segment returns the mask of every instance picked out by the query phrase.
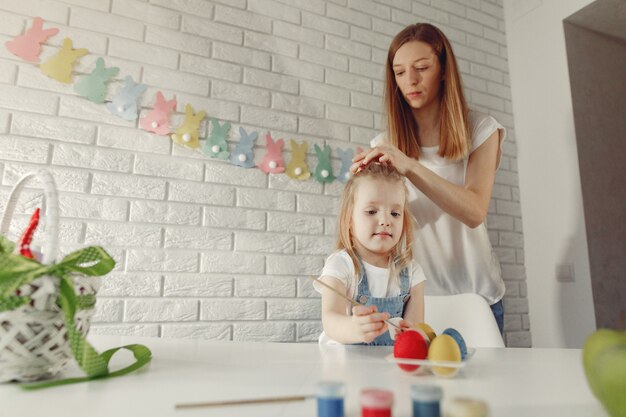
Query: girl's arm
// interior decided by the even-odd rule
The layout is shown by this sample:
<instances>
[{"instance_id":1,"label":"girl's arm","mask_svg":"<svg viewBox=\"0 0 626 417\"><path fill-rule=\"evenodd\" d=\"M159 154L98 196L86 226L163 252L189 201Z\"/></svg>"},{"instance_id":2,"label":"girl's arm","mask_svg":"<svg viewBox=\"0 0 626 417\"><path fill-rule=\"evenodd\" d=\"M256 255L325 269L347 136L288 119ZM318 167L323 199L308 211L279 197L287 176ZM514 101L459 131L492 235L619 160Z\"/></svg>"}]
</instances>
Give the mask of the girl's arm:
<instances>
[{"instance_id":1,"label":"girl's arm","mask_svg":"<svg viewBox=\"0 0 626 417\"><path fill-rule=\"evenodd\" d=\"M395 146L385 143L355 157L352 168L353 172L372 161L376 161L389 164L393 166L444 211L473 229L483 223L487 213L495 177L500 144L498 129L489 138L470 155L464 185L459 186L442 178L424 166L416 160L408 157Z\"/></svg>"},{"instance_id":2,"label":"girl's arm","mask_svg":"<svg viewBox=\"0 0 626 417\"><path fill-rule=\"evenodd\" d=\"M387 313L378 313L375 306L366 307L362 306L357 306L352 308L352 316L346 315L346 309L350 306L348 302L327 288L322 287L322 317L323 329L327 336L336 341L345 344L359 343L362 342L368 343L372 341L377 337L387 331L387 325L383 322L391 317ZM346 293L346 286L340 281L331 277L320 277L324 282L342 293Z\"/></svg>"},{"instance_id":3,"label":"girl's arm","mask_svg":"<svg viewBox=\"0 0 626 417\"><path fill-rule=\"evenodd\" d=\"M410 297L405 308L403 319L399 324L401 328L410 328L415 326L416 324L424 322L424 281L423 281L413 286L410 291Z\"/></svg>"}]
</instances>

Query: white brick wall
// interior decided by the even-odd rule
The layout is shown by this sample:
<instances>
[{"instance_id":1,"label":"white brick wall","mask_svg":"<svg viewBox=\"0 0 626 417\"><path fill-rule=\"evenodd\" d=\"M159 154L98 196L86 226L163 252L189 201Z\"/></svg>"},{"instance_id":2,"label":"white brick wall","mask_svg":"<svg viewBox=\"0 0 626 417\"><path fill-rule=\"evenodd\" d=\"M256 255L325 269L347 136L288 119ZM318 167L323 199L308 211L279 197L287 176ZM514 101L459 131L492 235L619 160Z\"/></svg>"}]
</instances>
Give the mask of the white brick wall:
<instances>
[{"instance_id":1,"label":"white brick wall","mask_svg":"<svg viewBox=\"0 0 626 417\"><path fill-rule=\"evenodd\" d=\"M93 332L99 333L240 340L315 341L320 331L320 303L305 276L318 273L333 244L341 183L296 182L283 175L266 175L257 169L245 170L172 144L169 138L155 136L109 113L105 107L76 96L71 85L63 85L44 76L35 65L25 63L0 46L0 210L4 208L10 186L24 173L43 166L53 172L61 193L61 250L65 252L87 244L103 244L117 260L116 271L103 280ZM264 134L269 130L274 138L309 140L311 170L316 166L312 143L354 148L367 143L385 123L382 116L383 64L391 37L408 23L427 21L437 24L449 35L457 52L471 106L495 116L510 129L488 216L490 236L500 257L508 290L505 302L508 346L530 346L517 168L501 0L242 0L238 1L96 0L5 0L0 3L0 44L21 33L36 15L61 31L43 47L42 60L53 55L66 35L91 52L76 67L77 77L90 70L96 57L103 56L108 66L120 66L119 78L108 87L110 98L126 74L150 87L141 99L143 116L150 110L157 89L179 101L172 125L177 126L187 103L222 121L231 121L233 137L240 126L259 132L257 159L264 153ZM13 229L18 230L41 197L31 190L23 195ZM206 137L208 122L204 120L200 136ZM285 162L291 160L286 143Z\"/></svg>"}]
</instances>

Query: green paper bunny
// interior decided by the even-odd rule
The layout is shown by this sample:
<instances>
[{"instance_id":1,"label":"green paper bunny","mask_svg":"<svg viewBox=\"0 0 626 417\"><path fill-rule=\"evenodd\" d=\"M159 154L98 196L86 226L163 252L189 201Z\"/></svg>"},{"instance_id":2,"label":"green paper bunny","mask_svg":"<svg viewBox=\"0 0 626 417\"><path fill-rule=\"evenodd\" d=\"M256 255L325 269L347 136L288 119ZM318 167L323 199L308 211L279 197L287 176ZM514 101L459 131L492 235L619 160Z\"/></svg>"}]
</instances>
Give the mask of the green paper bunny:
<instances>
[{"instance_id":1,"label":"green paper bunny","mask_svg":"<svg viewBox=\"0 0 626 417\"><path fill-rule=\"evenodd\" d=\"M104 58L98 58L96 62L96 66L90 74L84 77L74 85L74 89L77 93L95 103L104 103L107 89L107 84L113 77L119 73L119 68L115 67L105 68Z\"/></svg>"},{"instance_id":2,"label":"green paper bunny","mask_svg":"<svg viewBox=\"0 0 626 417\"><path fill-rule=\"evenodd\" d=\"M313 145L319 162L315 170L315 174L314 175L316 180L321 183L328 183L332 182L335 178L333 174L332 169L330 158L331 147L325 144L323 150L317 145Z\"/></svg>"}]
</instances>

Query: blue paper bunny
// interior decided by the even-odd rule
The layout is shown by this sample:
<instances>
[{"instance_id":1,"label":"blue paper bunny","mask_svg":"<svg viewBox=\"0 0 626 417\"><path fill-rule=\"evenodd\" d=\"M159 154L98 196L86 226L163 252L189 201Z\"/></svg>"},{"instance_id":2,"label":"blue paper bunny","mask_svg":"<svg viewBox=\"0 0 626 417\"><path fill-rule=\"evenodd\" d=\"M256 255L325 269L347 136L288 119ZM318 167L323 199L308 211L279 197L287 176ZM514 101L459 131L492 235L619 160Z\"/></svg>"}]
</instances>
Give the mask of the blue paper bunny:
<instances>
[{"instance_id":1,"label":"blue paper bunny","mask_svg":"<svg viewBox=\"0 0 626 417\"><path fill-rule=\"evenodd\" d=\"M90 74L84 77L74 85L74 90L81 95L96 103L103 103L106 95L107 83L120 72L118 67L105 68L103 58L98 58L96 62L96 66Z\"/></svg>"},{"instance_id":2,"label":"blue paper bunny","mask_svg":"<svg viewBox=\"0 0 626 417\"><path fill-rule=\"evenodd\" d=\"M115 96L113 98L111 103L107 103L107 107L111 113L130 121L137 119L138 115L138 107L137 103L138 97L146 91L147 86L143 84L134 83L132 76L129 75L124 78L124 85L120 92Z\"/></svg>"},{"instance_id":3,"label":"blue paper bunny","mask_svg":"<svg viewBox=\"0 0 626 417\"><path fill-rule=\"evenodd\" d=\"M350 148L343 150L340 148L336 148L337 153L342 161L340 171L336 179L344 183L348 181L351 176L350 168L352 164L352 159L354 155L354 150Z\"/></svg>"},{"instance_id":4,"label":"blue paper bunny","mask_svg":"<svg viewBox=\"0 0 626 417\"><path fill-rule=\"evenodd\" d=\"M251 168L255 167L254 158L253 147L258 135L257 132L251 132L249 135L244 128L240 126L239 130L240 134L240 139L230 156L231 163L245 168Z\"/></svg>"}]
</instances>

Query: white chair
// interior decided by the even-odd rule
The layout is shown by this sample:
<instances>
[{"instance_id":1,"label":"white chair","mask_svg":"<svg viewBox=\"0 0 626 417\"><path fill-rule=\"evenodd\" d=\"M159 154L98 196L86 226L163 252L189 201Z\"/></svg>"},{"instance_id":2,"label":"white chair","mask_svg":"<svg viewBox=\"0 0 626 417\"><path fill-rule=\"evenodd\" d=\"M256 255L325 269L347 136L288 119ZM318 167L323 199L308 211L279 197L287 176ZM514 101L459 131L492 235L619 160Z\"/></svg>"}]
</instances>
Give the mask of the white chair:
<instances>
[{"instance_id":1,"label":"white chair","mask_svg":"<svg viewBox=\"0 0 626 417\"><path fill-rule=\"evenodd\" d=\"M444 296L425 296L425 323L429 324L437 334L450 327L454 328L460 332L469 347L504 347L504 343L500 334L498 326L490 307L484 298L476 294L469 293Z\"/></svg>"}]
</instances>

